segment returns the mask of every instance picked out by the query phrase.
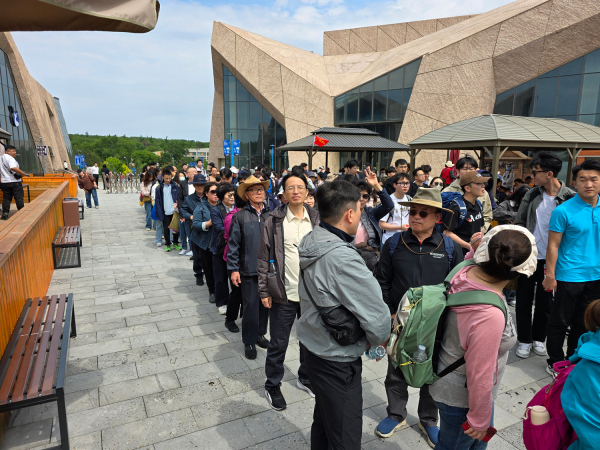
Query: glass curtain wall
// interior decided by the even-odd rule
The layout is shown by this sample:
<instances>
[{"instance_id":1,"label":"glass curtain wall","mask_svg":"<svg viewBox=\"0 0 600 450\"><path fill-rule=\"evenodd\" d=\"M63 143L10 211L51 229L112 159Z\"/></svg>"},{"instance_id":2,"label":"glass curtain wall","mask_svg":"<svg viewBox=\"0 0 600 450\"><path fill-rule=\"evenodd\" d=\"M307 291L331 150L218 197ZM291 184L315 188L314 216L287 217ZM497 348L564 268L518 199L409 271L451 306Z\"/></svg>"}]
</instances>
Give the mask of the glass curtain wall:
<instances>
[{"instance_id":1,"label":"glass curtain wall","mask_svg":"<svg viewBox=\"0 0 600 450\"><path fill-rule=\"evenodd\" d=\"M600 127L600 49L565 64L519 86L497 95L494 112L498 114L537 117L554 117L583 122Z\"/></svg>"},{"instance_id":2,"label":"glass curtain wall","mask_svg":"<svg viewBox=\"0 0 600 450\"><path fill-rule=\"evenodd\" d=\"M421 58L412 62L343 94L334 99L334 122L336 126L365 128L377 132L383 137L397 142L414 84L420 66ZM383 153L373 153L370 163L379 169L389 167L393 156L393 151ZM340 153L340 165L343 166L347 159L352 159L349 153ZM361 164L364 164L361 153L357 158Z\"/></svg>"},{"instance_id":3,"label":"glass curtain wall","mask_svg":"<svg viewBox=\"0 0 600 450\"><path fill-rule=\"evenodd\" d=\"M270 114L249 92L223 64L224 100L224 113L225 131L223 139L240 140L240 156L234 156L234 165L238 168L244 167L253 168L260 164L272 165L272 150L287 143L286 131ZM288 167L287 154L281 158L281 167ZM226 166L231 166L231 157L226 157ZM275 167L277 162L273 160L273 164Z\"/></svg>"},{"instance_id":4,"label":"glass curtain wall","mask_svg":"<svg viewBox=\"0 0 600 450\"><path fill-rule=\"evenodd\" d=\"M31 134L29 126L16 85L7 55L0 49L0 127L12 134L10 144L17 148L17 159L22 170L26 172L41 172L42 168L36 153L34 137ZM13 111L17 111L20 119L19 126L14 125L11 116Z\"/></svg>"},{"instance_id":5,"label":"glass curtain wall","mask_svg":"<svg viewBox=\"0 0 600 450\"><path fill-rule=\"evenodd\" d=\"M71 163L71 167L74 168L75 166L74 155L69 135L67 131L66 122L63 115L62 110L60 103L59 98L55 97L53 99L62 134L65 145L67 151L68 157Z\"/></svg>"}]
</instances>

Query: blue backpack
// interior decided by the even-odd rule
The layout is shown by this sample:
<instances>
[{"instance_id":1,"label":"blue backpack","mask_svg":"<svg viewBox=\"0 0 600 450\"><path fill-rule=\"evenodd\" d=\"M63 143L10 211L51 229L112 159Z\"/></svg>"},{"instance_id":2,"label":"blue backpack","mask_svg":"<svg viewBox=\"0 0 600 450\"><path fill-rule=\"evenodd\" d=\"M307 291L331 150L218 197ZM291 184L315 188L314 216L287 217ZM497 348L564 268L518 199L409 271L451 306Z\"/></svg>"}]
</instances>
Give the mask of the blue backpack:
<instances>
[{"instance_id":1,"label":"blue backpack","mask_svg":"<svg viewBox=\"0 0 600 450\"><path fill-rule=\"evenodd\" d=\"M454 203L458 205L460 209L459 217L458 219L457 228L461 226L465 219L467 214L467 209L464 200L463 194L459 192L441 192L442 204L443 208L448 208ZM477 198L476 202L479 209L482 214L483 215L481 202ZM448 213L448 212L442 210L442 222L444 222Z\"/></svg>"},{"instance_id":2,"label":"blue backpack","mask_svg":"<svg viewBox=\"0 0 600 450\"><path fill-rule=\"evenodd\" d=\"M445 250L447 254L449 267L449 271L452 271L452 267L454 248L454 244L451 238L442 234L444 242ZM389 244L389 255L391 260L393 255L401 237L402 232L397 232L392 235L388 240Z\"/></svg>"}]
</instances>

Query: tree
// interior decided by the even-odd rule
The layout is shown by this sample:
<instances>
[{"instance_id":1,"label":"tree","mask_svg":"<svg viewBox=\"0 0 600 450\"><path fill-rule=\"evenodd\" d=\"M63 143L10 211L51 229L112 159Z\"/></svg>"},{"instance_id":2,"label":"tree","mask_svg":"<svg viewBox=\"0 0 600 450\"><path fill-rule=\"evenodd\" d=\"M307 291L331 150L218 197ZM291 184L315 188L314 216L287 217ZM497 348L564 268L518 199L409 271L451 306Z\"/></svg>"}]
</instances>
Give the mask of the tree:
<instances>
[{"instance_id":1,"label":"tree","mask_svg":"<svg viewBox=\"0 0 600 450\"><path fill-rule=\"evenodd\" d=\"M130 172L130 171L125 163L117 158L113 157L108 157L104 162L104 164L106 164L108 169L113 172L120 173L126 173Z\"/></svg>"}]
</instances>

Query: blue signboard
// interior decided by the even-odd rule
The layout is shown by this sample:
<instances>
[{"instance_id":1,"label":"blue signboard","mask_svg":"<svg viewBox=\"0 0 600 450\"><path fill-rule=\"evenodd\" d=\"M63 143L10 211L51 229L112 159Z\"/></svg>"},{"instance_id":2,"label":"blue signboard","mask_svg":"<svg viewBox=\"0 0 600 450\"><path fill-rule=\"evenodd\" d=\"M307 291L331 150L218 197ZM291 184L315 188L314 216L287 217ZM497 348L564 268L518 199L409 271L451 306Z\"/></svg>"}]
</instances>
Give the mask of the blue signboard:
<instances>
[{"instance_id":1,"label":"blue signboard","mask_svg":"<svg viewBox=\"0 0 600 450\"><path fill-rule=\"evenodd\" d=\"M240 141L238 140L234 140L233 143L233 154L236 156L240 155Z\"/></svg>"},{"instance_id":2,"label":"blue signboard","mask_svg":"<svg viewBox=\"0 0 600 450\"><path fill-rule=\"evenodd\" d=\"M230 141L228 140L223 140L223 146L224 156L228 156L231 154ZM234 142L236 142L235 140ZM237 142L239 142L238 140Z\"/></svg>"},{"instance_id":3,"label":"blue signboard","mask_svg":"<svg viewBox=\"0 0 600 450\"><path fill-rule=\"evenodd\" d=\"M85 156L83 155L75 155L75 164L80 166L85 165Z\"/></svg>"}]
</instances>

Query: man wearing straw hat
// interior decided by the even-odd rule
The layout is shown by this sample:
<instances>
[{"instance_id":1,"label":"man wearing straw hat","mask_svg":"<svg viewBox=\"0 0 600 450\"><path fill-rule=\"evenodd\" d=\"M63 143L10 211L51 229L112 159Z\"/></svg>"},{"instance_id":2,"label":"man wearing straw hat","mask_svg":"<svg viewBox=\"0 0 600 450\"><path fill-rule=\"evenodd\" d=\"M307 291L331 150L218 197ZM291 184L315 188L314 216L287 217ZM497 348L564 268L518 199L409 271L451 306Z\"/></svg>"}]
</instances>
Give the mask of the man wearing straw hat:
<instances>
[{"instance_id":1,"label":"man wearing straw hat","mask_svg":"<svg viewBox=\"0 0 600 450\"><path fill-rule=\"evenodd\" d=\"M269 207L265 202L265 194L270 185L269 180L261 181L252 175L240 183L236 193L246 204L234 217L231 223L229 234L229 246L227 256L227 268L233 284L241 287L243 306L242 331L242 339L245 346L245 356L249 359L255 359L257 355L256 346L267 349L269 342L264 336L267 331L268 309L264 307L261 301L258 289L258 253L261 235L264 224L270 213Z\"/></svg>"},{"instance_id":2,"label":"man wearing straw hat","mask_svg":"<svg viewBox=\"0 0 600 450\"><path fill-rule=\"evenodd\" d=\"M450 237L442 235L435 229L435 225L441 220L442 210L450 211L442 207L442 198L439 190L421 187L411 201L399 202L402 206L409 206L409 230L396 233L386 241L381 254L377 278L382 290L383 299L390 309L390 314L394 317L401 299L410 287L439 284L443 282L448 273L464 259L460 246L454 244ZM379 423L375 433L381 437L389 437L397 430L406 425L408 395L408 386L399 368L397 369L389 362L385 385L388 402L387 412L388 417ZM438 411L434 401L429 393L429 385L424 385L420 390L418 410L419 420L419 427L425 434L432 448L436 443L439 431L437 427Z\"/></svg>"}]
</instances>

